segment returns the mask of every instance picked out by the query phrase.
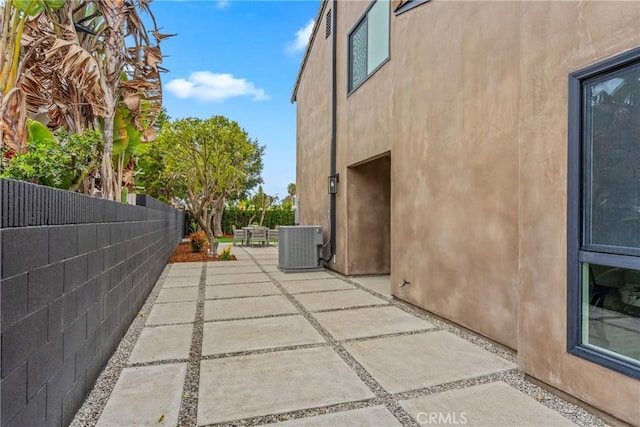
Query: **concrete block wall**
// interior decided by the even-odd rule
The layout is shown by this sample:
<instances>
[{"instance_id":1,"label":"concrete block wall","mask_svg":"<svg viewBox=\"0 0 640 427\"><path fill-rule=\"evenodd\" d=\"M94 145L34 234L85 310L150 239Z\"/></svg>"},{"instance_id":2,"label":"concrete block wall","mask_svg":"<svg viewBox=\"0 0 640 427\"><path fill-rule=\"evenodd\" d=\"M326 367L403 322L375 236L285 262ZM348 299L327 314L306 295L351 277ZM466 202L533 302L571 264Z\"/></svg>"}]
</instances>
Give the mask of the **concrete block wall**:
<instances>
[{"instance_id":1,"label":"concrete block wall","mask_svg":"<svg viewBox=\"0 0 640 427\"><path fill-rule=\"evenodd\" d=\"M0 180L0 426L55 426L68 425L148 295L182 236L184 214L148 196L138 196L137 206L111 202L82 195L10 180Z\"/></svg>"}]
</instances>

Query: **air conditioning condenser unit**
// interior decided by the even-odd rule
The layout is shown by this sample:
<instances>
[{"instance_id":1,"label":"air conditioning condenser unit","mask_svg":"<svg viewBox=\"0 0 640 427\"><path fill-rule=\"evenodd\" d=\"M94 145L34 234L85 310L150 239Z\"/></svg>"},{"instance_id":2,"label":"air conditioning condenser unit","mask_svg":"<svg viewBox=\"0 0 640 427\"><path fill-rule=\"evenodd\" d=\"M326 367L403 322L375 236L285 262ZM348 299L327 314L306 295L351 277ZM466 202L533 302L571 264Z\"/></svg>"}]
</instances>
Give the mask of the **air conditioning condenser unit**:
<instances>
[{"instance_id":1,"label":"air conditioning condenser unit","mask_svg":"<svg viewBox=\"0 0 640 427\"><path fill-rule=\"evenodd\" d=\"M278 267L282 272L300 272L318 270L323 269L319 264L319 259L321 255L323 242L322 227L317 225L312 225L308 226L279 226Z\"/></svg>"}]
</instances>

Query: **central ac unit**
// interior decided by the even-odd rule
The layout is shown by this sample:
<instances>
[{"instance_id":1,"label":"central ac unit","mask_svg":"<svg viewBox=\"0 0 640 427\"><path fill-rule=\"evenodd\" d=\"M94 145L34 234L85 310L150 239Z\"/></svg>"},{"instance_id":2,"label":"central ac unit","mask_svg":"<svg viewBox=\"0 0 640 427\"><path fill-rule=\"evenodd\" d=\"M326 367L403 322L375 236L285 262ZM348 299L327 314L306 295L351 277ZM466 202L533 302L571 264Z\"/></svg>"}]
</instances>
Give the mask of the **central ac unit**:
<instances>
[{"instance_id":1,"label":"central ac unit","mask_svg":"<svg viewBox=\"0 0 640 427\"><path fill-rule=\"evenodd\" d=\"M323 242L322 227L317 225L310 226L279 226L279 239L278 268L284 272L296 272L322 269L319 264Z\"/></svg>"}]
</instances>

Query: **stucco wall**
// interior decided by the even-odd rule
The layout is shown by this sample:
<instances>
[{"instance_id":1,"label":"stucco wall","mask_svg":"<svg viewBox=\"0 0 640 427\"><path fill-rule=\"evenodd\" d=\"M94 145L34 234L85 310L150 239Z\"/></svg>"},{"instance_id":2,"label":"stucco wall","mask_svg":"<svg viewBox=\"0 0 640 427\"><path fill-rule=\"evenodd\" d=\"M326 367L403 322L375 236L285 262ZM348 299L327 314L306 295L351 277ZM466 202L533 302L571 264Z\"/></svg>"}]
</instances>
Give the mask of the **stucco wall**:
<instances>
[{"instance_id":1,"label":"stucco wall","mask_svg":"<svg viewBox=\"0 0 640 427\"><path fill-rule=\"evenodd\" d=\"M327 10L323 10L319 31L313 41L313 48L310 52L305 69L304 78L300 81L297 100L297 128L296 183L299 207L299 222L304 225L322 225L326 243L329 237L329 222L328 211L330 206L327 179L330 173L331 113L331 38L325 38L324 29L324 21Z\"/></svg>"},{"instance_id":2,"label":"stucco wall","mask_svg":"<svg viewBox=\"0 0 640 427\"><path fill-rule=\"evenodd\" d=\"M390 196L390 168L391 160L388 155L358 166L349 168L347 172L348 182L348 210L350 214L348 218L348 237L346 241L348 245L348 270L351 275L376 274L390 274L390 209L391 205Z\"/></svg>"},{"instance_id":3,"label":"stucco wall","mask_svg":"<svg viewBox=\"0 0 640 427\"><path fill-rule=\"evenodd\" d=\"M640 45L640 3L636 2L562 2L542 3L528 2L521 5L521 79L519 157L520 207L519 246L520 258L519 281L519 314L518 353L520 366L528 373L610 413L633 424L640 420L640 382L566 353L566 317L567 262L566 254L567 156L568 74L579 69Z\"/></svg>"},{"instance_id":4,"label":"stucco wall","mask_svg":"<svg viewBox=\"0 0 640 427\"><path fill-rule=\"evenodd\" d=\"M369 2L340 2L338 10L338 80L337 161L341 179L337 213L337 262L331 267L345 274L364 274L357 256L370 245L353 242L349 223L356 213L346 207L366 203L368 197L348 182L347 168L391 151L391 270L394 295L476 330L511 347L516 347L517 220L518 209L517 146L519 47L517 33L518 3L505 4L433 3L391 19L390 60L351 94L347 94L348 44L343 42L368 6ZM309 71L322 65L308 62L303 80L316 80ZM507 24L495 25L495 14L503 15ZM402 278L411 281L412 286L399 289ZM469 303L485 309L469 311ZM479 22L478 26L464 25L470 21ZM505 32L516 36L504 37Z\"/></svg>"},{"instance_id":5,"label":"stucco wall","mask_svg":"<svg viewBox=\"0 0 640 427\"><path fill-rule=\"evenodd\" d=\"M348 227L347 198L354 198L355 206L368 203L369 195L363 194L359 186L349 186L347 168L389 152L393 140L392 129L389 125L393 119L393 109L390 103L394 87L390 84L393 80L390 61L380 69L364 84L348 95L347 85L348 73L348 48L347 41L349 33L359 20L370 3L363 1L339 2L337 12L338 19L337 28L337 62L337 166L342 180L343 176L347 178L341 185L342 192L338 198L337 215L337 237L336 264L332 267L345 274L363 274L364 270L360 257L369 244L364 243L359 246L347 239L347 235L353 234ZM372 268L369 273L373 273L379 269L373 269L379 263L372 258L368 263ZM352 255L357 259L351 260Z\"/></svg>"},{"instance_id":6,"label":"stucco wall","mask_svg":"<svg viewBox=\"0 0 640 427\"><path fill-rule=\"evenodd\" d=\"M439 2L435 1L392 19L392 66L394 70L394 120L389 122L395 136L392 149L393 237L403 244L392 249L392 294L477 331L512 348L517 346L518 190L518 148L519 40L518 33L519 3L489 2ZM408 279L412 285L399 288L402 279Z\"/></svg>"},{"instance_id":7,"label":"stucco wall","mask_svg":"<svg viewBox=\"0 0 640 427\"><path fill-rule=\"evenodd\" d=\"M363 188L348 171L390 151L390 188L391 282L394 295L518 350L519 363L524 371L632 424L640 418L640 388L637 381L566 353L566 259L567 79L570 72L640 45L640 2L462 2L433 0L398 16L391 14L390 61L353 93L347 96L347 37L370 2L338 2L338 63L337 157L340 176L337 216L337 262L330 266L345 274L363 274L354 257L369 250L365 241L358 242L350 225L365 223L352 218L370 195L359 194ZM326 183L329 172L330 116L330 44L323 34L313 45L298 93L298 191L315 205L305 218L328 225ZM412 285L398 288L404 278ZM320 168L318 159L328 159Z\"/></svg>"}]
</instances>

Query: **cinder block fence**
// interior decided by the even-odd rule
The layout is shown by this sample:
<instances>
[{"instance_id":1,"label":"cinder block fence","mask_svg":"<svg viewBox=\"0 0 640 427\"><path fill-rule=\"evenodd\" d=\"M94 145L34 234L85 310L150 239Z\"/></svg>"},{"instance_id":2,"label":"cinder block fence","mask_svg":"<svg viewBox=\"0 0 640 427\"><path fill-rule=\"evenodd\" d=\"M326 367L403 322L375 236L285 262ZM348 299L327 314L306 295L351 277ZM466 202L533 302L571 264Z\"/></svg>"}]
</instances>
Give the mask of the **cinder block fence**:
<instances>
[{"instance_id":1,"label":"cinder block fence","mask_svg":"<svg viewBox=\"0 0 640 427\"><path fill-rule=\"evenodd\" d=\"M107 201L73 193L10 180L0 180L0 317L1 345L0 349L1 397L0 427L13 426L68 425L148 295L182 236L184 217L182 213L150 197L138 196L136 206Z\"/></svg>"}]
</instances>

